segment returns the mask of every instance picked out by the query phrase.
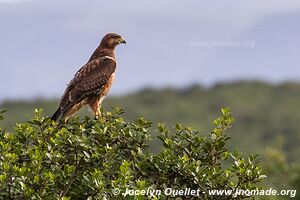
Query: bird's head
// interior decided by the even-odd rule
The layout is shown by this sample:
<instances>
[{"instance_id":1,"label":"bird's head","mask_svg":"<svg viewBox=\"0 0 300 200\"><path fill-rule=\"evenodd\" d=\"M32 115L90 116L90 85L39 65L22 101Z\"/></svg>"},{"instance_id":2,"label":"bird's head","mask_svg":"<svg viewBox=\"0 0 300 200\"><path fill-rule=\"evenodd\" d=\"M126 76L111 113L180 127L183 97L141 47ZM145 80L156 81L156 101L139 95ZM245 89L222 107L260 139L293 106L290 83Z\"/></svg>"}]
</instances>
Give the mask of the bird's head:
<instances>
[{"instance_id":1,"label":"bird's head","mask_svg":"<svg viewBox=\"0 0 300 200\"><path fill-rule=\"evenodd\" d=\"M122 43L126 44L126 42L124 38L118 34L114 33L109 33L105 35L102 40L100 44L100 46L104 47L105 48L113 49L118 45Z\"/></svg>"}]
</instances>

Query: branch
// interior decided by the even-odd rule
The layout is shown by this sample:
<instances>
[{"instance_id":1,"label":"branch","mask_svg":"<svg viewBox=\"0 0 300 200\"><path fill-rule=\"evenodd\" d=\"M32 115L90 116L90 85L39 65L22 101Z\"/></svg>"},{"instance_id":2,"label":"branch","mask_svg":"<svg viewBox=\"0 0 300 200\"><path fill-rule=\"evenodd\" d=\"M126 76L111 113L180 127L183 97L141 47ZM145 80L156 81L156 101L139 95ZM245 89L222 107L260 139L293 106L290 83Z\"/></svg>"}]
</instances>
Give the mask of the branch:
<instances>
[{"instance_id":1,"label":"branch","mask_svg":"<svg viewBox=\"0 0 300 200\"><path fill-rule=\"evenodd\" d=\"M64 197L68 192L72 183L73 183L75 179L78 174L78 170L80 165L80 161L81 162L83 158L82 156L78 162L78 160L77 155L78 157L77 152L77 146L75 146L75 163L76 161L75 169L72 174L70 179L66 187L62 191L60 195L60 197Z\"/></svg>"}]
</instances>

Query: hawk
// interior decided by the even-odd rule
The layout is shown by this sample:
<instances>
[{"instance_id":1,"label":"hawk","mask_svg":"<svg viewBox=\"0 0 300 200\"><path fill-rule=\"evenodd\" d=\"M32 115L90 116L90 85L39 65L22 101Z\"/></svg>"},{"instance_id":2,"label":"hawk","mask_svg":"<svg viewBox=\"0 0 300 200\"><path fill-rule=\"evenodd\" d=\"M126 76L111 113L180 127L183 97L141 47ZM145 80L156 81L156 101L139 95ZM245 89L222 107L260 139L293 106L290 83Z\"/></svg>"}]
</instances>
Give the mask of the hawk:
<instances>
[{"instance_id":1,"label":"hawk","mask_svg":"<svg viewBox=\"0 0 300 200\"><path fill-rule=\"evenodd\" d=\"M51 118L54 121L58 121L59 119L63 119L66 121L80 109L83 105L88 105L97 119L101 115L100 110L101 104L103 100L109 91L115 76L116 64L115 54L114 51L116 46L122 43L126 44L124 38L117 34L113 33L109 33L104 36L99 45L92 55L89 60L82 68L78 70L74 77L70 82L67 87L60 101L59 107L56 111Z\"/></svg>"}]
</instances>

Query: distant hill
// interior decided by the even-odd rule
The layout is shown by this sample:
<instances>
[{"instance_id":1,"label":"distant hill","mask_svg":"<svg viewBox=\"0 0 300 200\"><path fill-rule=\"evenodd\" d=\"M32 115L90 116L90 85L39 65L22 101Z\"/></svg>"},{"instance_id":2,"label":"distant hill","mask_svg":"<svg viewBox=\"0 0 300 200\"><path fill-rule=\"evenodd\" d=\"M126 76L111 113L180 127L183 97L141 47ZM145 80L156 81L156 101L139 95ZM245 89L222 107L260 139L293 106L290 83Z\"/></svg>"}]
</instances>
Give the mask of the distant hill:
<instances>
[{"instance_id":1,"label":"distant hill","mask_svg":"<svg viewBox=\"0 0 300 200\"><path fill-rule=\"evenodd\" d=\"M231 144L232 149L239 148L245 152L249 152L263 154L267 146L271 146L276 147L277 144L282 143L282 148L287 154L289 160L295 161L299 160L300 148L299 149L300 137L300 84L291 82L277 85L255 81L242 81L230 83L218 84L210 88L204 88L198 85L191 86L184 89L167 88L158 90L150 89L145 89L128 95L108 98L104 103L104 108L109 110L111 106L117 106L126 109L124 117L130 120L140 116L145 116L145 118L155 122L163 121L170 125L179 122L205 133L212 120L218 116L221 107L230 107L236 120L232 129L231 134L232 139ZM4 124L10 131L16 122L24 122L32 117L34 108L43 108L46 115L51 115L56 109L58 104L58 100L52 100L39 99L32 101L7 101L2 103L0 107L8 109ZM83 115L89 114L86 110L80 113Z\"/></svg>"}]
</instances>

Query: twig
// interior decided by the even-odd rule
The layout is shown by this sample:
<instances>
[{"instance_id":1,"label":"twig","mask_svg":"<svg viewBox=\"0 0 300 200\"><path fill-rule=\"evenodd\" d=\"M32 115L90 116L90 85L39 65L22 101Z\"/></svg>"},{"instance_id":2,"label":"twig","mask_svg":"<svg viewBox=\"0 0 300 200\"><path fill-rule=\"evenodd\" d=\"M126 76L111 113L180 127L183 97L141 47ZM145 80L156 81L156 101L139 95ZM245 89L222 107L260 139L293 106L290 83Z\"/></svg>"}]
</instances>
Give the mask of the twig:
<instances>
[{"instance_id":1,"label":"twig","mask_svg":"<svg viewBox=\"0 0 300 200\"><path fill-rule=\"evenodd\" d=\"M72 174L70 179L67 185L63 191L61 192L60 197L64 197L67 193L69 190L71 186L71 185L75 179L76 175L77 176L80 163L82 161L83 157L82 156L78 162L77 153L77 146L75 146L75 163L76 161L75 169Z\"/></svg>"}]
</instances>

